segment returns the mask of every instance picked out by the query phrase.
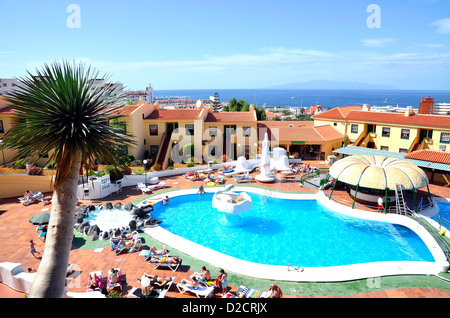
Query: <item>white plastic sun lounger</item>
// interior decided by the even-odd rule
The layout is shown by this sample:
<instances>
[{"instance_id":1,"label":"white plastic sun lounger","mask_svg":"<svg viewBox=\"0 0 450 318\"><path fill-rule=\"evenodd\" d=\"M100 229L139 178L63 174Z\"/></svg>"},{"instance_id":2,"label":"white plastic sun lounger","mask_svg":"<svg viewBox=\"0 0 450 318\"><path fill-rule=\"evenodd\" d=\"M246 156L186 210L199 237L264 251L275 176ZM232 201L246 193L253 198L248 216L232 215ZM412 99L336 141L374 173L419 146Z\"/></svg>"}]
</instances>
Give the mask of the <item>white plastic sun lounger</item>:
<instances>
[{"instance_id":1,"label":"white plastic sun lounger","mask_svg":"<svg viewBox=\"0 0 450 318\"><path fill-rule=\"evenodd\" d=\"M208 287L200 285L197 289L192 288L185 285L180 282L176 285L176 286L178 290L182 295L186 292L188 292L194 294L199 298L203 297L204 298L208 297L214 290L214 286L208 286Z\"/></svg>"}]
</instances>

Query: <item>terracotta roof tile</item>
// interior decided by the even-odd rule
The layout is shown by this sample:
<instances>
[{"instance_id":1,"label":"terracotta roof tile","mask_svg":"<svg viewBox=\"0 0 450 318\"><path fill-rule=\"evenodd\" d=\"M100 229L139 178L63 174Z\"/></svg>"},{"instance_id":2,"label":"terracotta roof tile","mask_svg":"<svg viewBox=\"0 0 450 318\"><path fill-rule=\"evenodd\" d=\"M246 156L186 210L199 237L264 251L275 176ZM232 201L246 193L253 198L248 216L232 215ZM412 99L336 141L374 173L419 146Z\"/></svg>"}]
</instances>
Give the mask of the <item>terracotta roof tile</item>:
<instances>
[{"instance_id":1,"label":"terracotta roof tile","mask_svg":"<svg viewBox=\"0 0 450 318\"><path fill-rule=\"evenodd\" d=\"M145 119L158 120L191 120L198 119L198 118L200 114L201 110L195 109L175 109L171 110L167 109L160 110L162 109L155 109L152 113L148 115Z\"/></svg>"},{"instance_id":2,"label":"terracotta roof tile","mask_svg":"<svg viewBox=\"0 0 450 318\"><path fill-rule=\"evenodd\" d=\"M5 114L13 114L17 112L13 109L9 107L2 107L4 108L0 108L0 115Z\"/></svg>"},{"instance_id":3,"label":"terracotta roof tile","mask_svg":"<svg viewBox=\"0 0 450 318\"><path fill-rule=\"evenodd\" d=\"M339 119L343 120L347 117L350 112L355 111L359 111L363 108L360 106L342 106L340 107L336 107L324 112L313 116L314 119Z\"/></svg>"},{"instance_id":4,"label":"terracotta roof tile","mask_svg":"<svg viewBox=\"0 0 450 318\"><path fill-rule=\"evenodd\" d=\"M205 120L205 122L211 122L232 123L256 123L256 120L253 112L214 112L208 114Z\"/></svg>"},{"instance_id":5,"label":"terracotta roof tile","mask_svg":"<svg viewBox=\"0 0 450 318\"><path fill-rule=\"evenodd\" d=\"M130 116L134 111L140 107L141 106L135 105L127 105L123 107L124 108L120 110L122 116Z\"/></svg>"},{"instance_id":6,"label":"terracotta roof tile","mask_svg":"<svg viewBox=\"0 0 450 318\"><path fill-rule=\"evenodd\" d=\"M406 116L402 113L379 112L365 111L352 111L348 114L347 119L349 121L360 121L368 123L374 122L379 123L397 124L409 126L422 126L441 127L450 128L450 117L443 115L415 114L410 116Z\"/></svg>"},{"instance_id":7,"label":"terracotta roof tile","mask_svg":"<svg viewBox=\"0 0 450 318\"><path fill-rule=\"evenodd\" d=\"M259 121L258 124L258 128L267 128L269 133L269 139L271 139L271 135L279 141L284 142L298 141L313 142L321 142L334 140L343 138L343 135L331 126L329 125L314 127L314 122L310 121L296 121L266 122ZM258 140L262 141L265 134L261 133Z\"/></svg>"},{"instance_id":8,"label":"terracotta roof tile","mask_svg":"<svg viewBox=\"0 0 450 318\"><path fill-rule=\"evenodd\" d=\"M447 164L450 164L450 152L434 150L427 149L423 149L423 150L414 151L414 152L404 155L405 158L421 160L435 162Z\"/></svg>"}]
</instances>

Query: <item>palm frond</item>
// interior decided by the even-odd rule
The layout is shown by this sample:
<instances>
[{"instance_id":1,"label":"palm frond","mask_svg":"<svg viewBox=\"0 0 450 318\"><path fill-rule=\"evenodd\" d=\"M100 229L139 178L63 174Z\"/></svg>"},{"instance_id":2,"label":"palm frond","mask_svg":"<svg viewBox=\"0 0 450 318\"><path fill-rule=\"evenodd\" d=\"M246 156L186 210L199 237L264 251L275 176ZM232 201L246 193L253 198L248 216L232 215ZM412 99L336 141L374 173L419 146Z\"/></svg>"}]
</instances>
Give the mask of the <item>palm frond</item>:
<instances>
[{"instance_id":1,"label":"palm frond","mask_svg":"<svg viewBox=\"0 0 450 318\"><path fill-rule=\"evenodd\" d=\"M124 99L123 95L114 96L117 83L110 85L96 85L92 79L98 78L98 72L86 67L82 64L77 65L66 62L55 62L50 65L45 64L42 70L36 70L36 77L29 72L27 77L19 79L21 89L13 91L6 98L12 108L16 111L14 124L4 142L5 147L17 150L17 158L39 158L42 153L49 153L48 162L53 162L57 164L57 169L54 186L66 177L71 165L80 164L86 167L88 163L98 159L115 165L115 159L112 152L113 145L129 145L135 143L131 135L123 132L120 128L108 125L109 121L120 117ZM83 162L79 163L72 162L76 153L80 154ZM110 76L103 76L106 82Z\"/></svg>"}]
</instances>

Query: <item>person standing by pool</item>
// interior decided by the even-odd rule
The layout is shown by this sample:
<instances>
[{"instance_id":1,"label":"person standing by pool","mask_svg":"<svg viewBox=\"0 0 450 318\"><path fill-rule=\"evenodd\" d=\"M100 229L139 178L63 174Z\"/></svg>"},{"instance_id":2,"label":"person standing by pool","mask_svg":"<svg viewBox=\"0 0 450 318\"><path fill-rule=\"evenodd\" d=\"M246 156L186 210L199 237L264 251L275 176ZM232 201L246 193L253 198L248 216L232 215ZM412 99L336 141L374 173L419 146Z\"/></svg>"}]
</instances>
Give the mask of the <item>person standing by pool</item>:
<instances>
[{"instance_id":1,"label":"person standing by pool","mask_svg":"<svg viewBox=\"0 0 450 318\"><path fill-rule=\"evenodd\" d=\"M228 283L228 276L226 272L222 269L220 269L220 273L218 277L216 278L214 287L215 286L217 288L221 288L222 290L222 295L225 295L226 291L227 293Z\"/></svg>"},{"instance_id":2,"label":"person standing by pool","mask_svg":"<svg viewBox=\"0 0 450 318\"><path fill-rule=\"evenodd\" d=\"M283 295L281 290L280 287L275 284L271 284L269 288L269 291L272 291L272 294L268 297L271 298L282 298L282 294Z\"/></svg>"},{"instance_id":3,"label":"person standing by pool","mask_svg":"<svg viewBox=\"0 0 450 318\"><path fill-rule=\"evenodd\" d=\"M380 196L378 199L378 211L382 211L383 209L383 198Z\"/></svg>"},{"instance_id":4,"label":"person standing by pool","mask_svg":"<svg viewBox=\"0 0 450 318\"><path fill-rule=\"evenodd\" d=\"M204 197L205 191L203 185L200 185L199 190L198 189L199 196L203 195Z\"/></svg>"}]
</instances>

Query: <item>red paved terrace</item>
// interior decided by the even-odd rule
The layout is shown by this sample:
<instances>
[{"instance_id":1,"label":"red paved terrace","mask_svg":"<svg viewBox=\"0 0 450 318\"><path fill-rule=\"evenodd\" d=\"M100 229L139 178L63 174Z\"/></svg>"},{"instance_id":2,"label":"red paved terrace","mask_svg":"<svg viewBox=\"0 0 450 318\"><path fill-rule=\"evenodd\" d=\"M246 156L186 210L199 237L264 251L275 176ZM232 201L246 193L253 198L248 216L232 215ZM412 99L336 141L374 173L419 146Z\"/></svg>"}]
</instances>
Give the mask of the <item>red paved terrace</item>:
<instances>
[{"instance_id":1,"label":"red paved terrace","mask_svg":"<svg viewBox=\"0 0 450 318\"><path fill-rule=\"evenodd\" d=\"M112 267L120 267L126 277L126 282L124 286L124 296L134 287L140 288L137 278L141 277L144 272L164 276L177 276L165 298L195 297L195 295L186 294L180 294L175 286L179 281L192 275L197 268L192 268L187 264L174 273L168 269L153 270L149 265L138 256L139 253L127 253L117 256L108 248L104 248L102 252L97 253L90 250L82 250L74 246L71 251L69 263L77 264L81 270L80 276L81 286L75 287L67 287L68 290L76 292L85 292L88 273L92 271L101 270L105 273ZM44 206L42 202L32 204L26 207L19 203L17 198L7 198L0 201L0 240L2 244L0 251L0 262L8 262L21 263L25 269L30 268L37 269L40 261L29 252L29 241L33 238L37 243L36 250L42 254L46 244L37 239L36 226L31 225L28 221L31 217L49 206ZM363 294L341 296L337 297L399 298L397 297L424 298L450 297L450 292L440 289L424 287L425 288L407 288L379 291ZM120 202L124 203L132 202L145 196L134 186L124 188L121 193L111 195L101 200L94 200L93 204L103 204L107 202ZM189 181L182 176L163 178L169 188L190 188L201 185L201 181ZM317 190L300 188L298 183L291 182L277 183L265 185L270 188L285 191L299 191L316 192ZM0 284L0 298L21 298L24 294L13 291L4 284ZM432 184L430 188L435 195L450 198L450 188ZM284 298L301 298L310 296L289 295L289 290L283 290ZM229 292L236 292L238 286L229 286ZM327 165L321 165L316 162L310 164L320 167L327 167ZM226 183L235 183L231 177ZM217 293L215 297L222 297L221 293ZM81 200L78 205L86 204ZM51 197L51 193L46 193L47 197ZM67 283L72 279L68 278Z\"/></svg>"}]
</instances>

